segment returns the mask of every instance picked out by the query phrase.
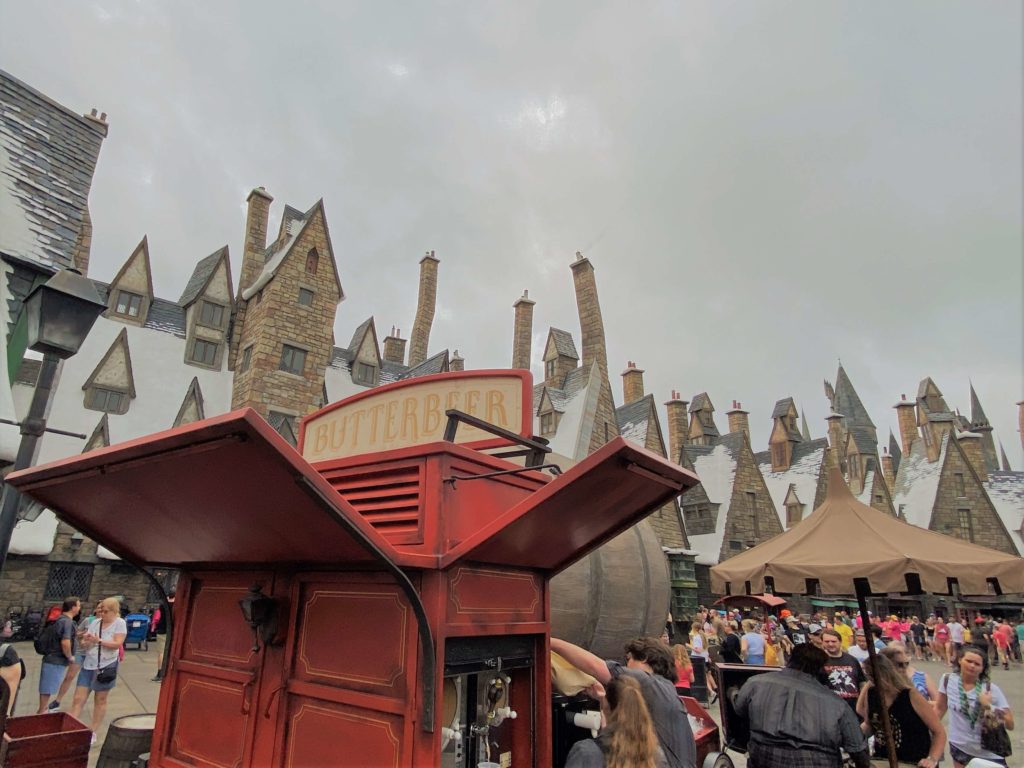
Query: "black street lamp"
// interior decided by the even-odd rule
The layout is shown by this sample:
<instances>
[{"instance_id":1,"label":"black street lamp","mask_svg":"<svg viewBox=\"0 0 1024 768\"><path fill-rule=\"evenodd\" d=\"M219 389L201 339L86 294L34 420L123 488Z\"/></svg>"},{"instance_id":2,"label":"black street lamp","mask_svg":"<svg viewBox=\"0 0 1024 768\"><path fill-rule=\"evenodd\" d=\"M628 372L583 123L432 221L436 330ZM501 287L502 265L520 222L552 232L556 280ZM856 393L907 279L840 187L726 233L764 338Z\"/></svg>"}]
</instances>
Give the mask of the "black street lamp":
<instances>
[{"instance_id":1,"label":"black street lamp","mask_svg":"<svg viewBox=\"0 0 1024 768\"><path fill-rule=\"evenodd\" d=\"M20 424L21 440L12 472L31 466L39 436L46 430L67 435L71 433L46 427L46 416L58 363L77 353L97 318L106 308L91 282L75 270L64 269L58 272L45 283L36 287L24 300L24 310L27 322L28 348L44 354L28 415ZM0 577L3 572L14 528L18 521L21 494L5 483L0 508Z\"/></svg>"}]
</instances>

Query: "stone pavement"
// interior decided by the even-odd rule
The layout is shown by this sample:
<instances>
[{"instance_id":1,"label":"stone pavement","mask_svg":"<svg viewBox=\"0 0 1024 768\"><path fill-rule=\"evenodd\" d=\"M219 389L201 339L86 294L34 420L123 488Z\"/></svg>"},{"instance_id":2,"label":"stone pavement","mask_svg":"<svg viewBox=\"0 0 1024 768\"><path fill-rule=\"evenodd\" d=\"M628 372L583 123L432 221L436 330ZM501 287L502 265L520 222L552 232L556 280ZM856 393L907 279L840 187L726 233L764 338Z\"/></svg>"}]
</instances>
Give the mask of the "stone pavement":
<instances>
[{"instance_id":1,"label":"stone pavement","mask_svg":"<svg viewBox=\"0 0 1024 768\"><path fill-rule=\"evenodd\" d=\"M110 722L122 716L156 711L161 684L151 681L159 667L161 644L151 643L148 651L128 650L119 671L118 684L110 694L106 716L100 729L97 744L90 752L90 768L95 765ZM1009 671L993 668L992 679L1006 694L1018 723L1017 729L1011 733L1014 752L1010 765L1024 765L1024 666L1012 663ZM41 657L35 652L30 641L15 644L28 668L28 674L19 692L15 715L33 714L38 704L38 676ZM922 662L917 667L929 674L937 684L940 676L947 669L944 665L933 662ZM737 768L746 768L745 756L729 750L729 755ZM718 702L708 710L716 722L720 721ZM82 715L87 722L91 716L91 696ZM70 691L63 708L70 707ZM949 765L947 749L947 759L942 765Z\"/></svg>"}]
</instances>

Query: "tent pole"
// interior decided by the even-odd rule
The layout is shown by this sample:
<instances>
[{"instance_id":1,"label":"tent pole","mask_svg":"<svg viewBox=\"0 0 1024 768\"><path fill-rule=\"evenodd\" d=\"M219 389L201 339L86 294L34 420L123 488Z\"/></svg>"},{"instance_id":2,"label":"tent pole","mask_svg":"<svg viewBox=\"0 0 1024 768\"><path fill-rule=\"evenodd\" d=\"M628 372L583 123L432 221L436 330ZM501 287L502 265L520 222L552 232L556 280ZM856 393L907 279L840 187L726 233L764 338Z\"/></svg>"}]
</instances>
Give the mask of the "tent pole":
<instances>
[{"instance_id":1,"label":"tent pole","mask_svg":"<svg viewBox=\"0 0 1024 768\"><path fill-rule=\"evenodd\" d=\"M877 669L877 657L874 646L874 640L870 629L871 625L866 600L869 590L868 581L862 578L854 578L855 592L864 630L873 680L879 680ZM888 710L885 706L884 701L880 687L876 685L876 690L880 704L880 710L883 732L886 742L888 754L888 760L890 768L898 768L896 749L892 734L892 728Z\"/></svg>"}]
</instances>

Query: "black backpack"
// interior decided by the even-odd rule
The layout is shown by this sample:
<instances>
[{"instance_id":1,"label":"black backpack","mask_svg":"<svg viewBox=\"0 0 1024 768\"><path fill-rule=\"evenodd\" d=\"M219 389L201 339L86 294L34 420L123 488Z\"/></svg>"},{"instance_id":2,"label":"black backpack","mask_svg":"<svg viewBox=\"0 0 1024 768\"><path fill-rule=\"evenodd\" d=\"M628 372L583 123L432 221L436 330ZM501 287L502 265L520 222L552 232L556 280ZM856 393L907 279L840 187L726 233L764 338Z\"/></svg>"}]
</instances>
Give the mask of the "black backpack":
<instances>
[{"instance_id":1,"label":"black backpack","mask_svg":"<svg viewBox=\"0 0 1024 768\"><path fill-rule=\"evenodd\" d=\"M58 655L62 653L61 642L58 632L58 622L55 621L44 628L37 636L34 641L34 648L37 653L44 656L54 655Z\"/></svg>"}]
</instances>

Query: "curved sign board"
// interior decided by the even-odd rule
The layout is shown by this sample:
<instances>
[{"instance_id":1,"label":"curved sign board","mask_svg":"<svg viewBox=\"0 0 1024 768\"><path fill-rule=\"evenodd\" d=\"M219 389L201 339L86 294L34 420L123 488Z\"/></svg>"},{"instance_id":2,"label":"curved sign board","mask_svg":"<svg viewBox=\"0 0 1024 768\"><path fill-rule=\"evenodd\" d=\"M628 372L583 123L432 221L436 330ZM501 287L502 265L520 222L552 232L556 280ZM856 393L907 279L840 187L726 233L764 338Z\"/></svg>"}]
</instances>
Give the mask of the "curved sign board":
<instances>
[{"instance_id":1,"label":"curved sign board","mask_svg":"<svg viewBox=\"0 0 1024 768\"><path fill-rule=\"evenodd\" d=\"M430 375L375 388L330 405L307 417L302 423L299 444L300 453L310 463L442 441L448 420L445 412L450 409L459 410L524 437L530 437L532 430L532 378L526 370L489 370ZM455 442L474 448L494 447L509 444L506 440L465 424L459 424Z\"/></svg>"}]
</instances>

